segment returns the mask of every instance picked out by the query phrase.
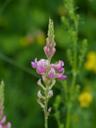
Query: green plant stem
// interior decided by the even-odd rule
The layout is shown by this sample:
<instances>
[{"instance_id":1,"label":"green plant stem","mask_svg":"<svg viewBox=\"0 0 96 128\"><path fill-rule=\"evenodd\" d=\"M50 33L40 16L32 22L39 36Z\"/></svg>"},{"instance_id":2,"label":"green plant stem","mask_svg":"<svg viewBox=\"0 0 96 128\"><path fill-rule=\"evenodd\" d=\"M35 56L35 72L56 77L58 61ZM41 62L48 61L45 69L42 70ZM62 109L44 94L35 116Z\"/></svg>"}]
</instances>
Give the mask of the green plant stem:
<instances>
[{"instance_id":1,"label":"green plant stem","mask_svg":"<svg viewBox=\"0 0 96 128\"><path fill-rule=\"evenodd\" d=\"M67 105L67 115L66 124L66 128L70 128L70 124L71 118L70 120L71 116L71 112L70 114L71 110L74 100L73 98L75 87L77 75L76 68L77 70L77 62L75 57L75 67L73 71L73 74L72 83L69 94L69 101ZM74 52L75 52L75 51L74 50ZM75 54L75 56L76 56L76 55ZM67 89L68 89L68 88L67 87Z\"/></svg>"},{"instance_id":2,"label":"green plant stem","mask_svg":"<svg viewBox=\"0 0 96 128\"><path fill-rule=\"evenodd\" d=\"M67 107L67 115L66 124L66 128L70 128L71 118L71 109L74 101L73 97L75 89L76 80L77 76L77 51L75 50L76 48L76 44L75 46L74 53L74 57L75 63L74 61L73 74L72 72L73 78L72 79L72 83L69 94L69 101ZM76 41L75 43L77 43ZM68 88L67 87L67 89L68 89Z\"/></svg>"},{"instance_id":3,"label":"green plant stem","mask_svg":"<svg viewBox=\"0 0 96 128\"><path fill-rule=\"evenodd\" d=\"M66 127L66 128L70 128L70 107L68 107L67 114Z\"/></svg>"},{"instance_id":4,"label":"green plant stem","mask_svg":"<svg viewBox=\"0 0 96 128\"><path fill-rule=\"evenodd\" d=\"M71 110L73 103L73 98L72 98L74 94L73 95L74 91L75 87L74 89L75 86L77 73L76 75L76 73L73 73L73 77L72 82L70 93L70 95L69 93L70 97L69 101L67 105L67 115L66 124L66 128L70 128L71 118Z\"/></svg>"},{"instance_id":5,"label":"green plant stem","mask_svg":"<svg viewBox=\"0 0 96 128\"><path fill-rule=\"evenodd\" d=\"M75 12L75 8L74 4L75 4L74 2L76 1L72 0L68 1L66 0L66 1L69 6L67 6L67 10L69 11L69 16L73 22L74 28L73 25L71 29L71 26L70 26L71 24L69 25L70 27L68 28L70 33L69 33L72 38L73 47L72 51L73 53L73 57L72 55L73 59L73 62L71 66L72 66L72 83L70 89L67 87L67 90L69 90L68 93L69 91L68 97L69 95L68 100L66 107L67 105L67 115L66 124L66 128L70 128L71 122L71 113L75 98L74 100L74 94L76 90L75 91L76 85L76 81L78 73L78 69L77 64L78 63L77 60L78 62L77 58L78 60L77 56L78 58L77 53L78 53L77 49L78 35L78 22L79 24L78 20L78 17ZM72 31L69 30L73 29L72 30Z\"/></svg>"},{"instance_id":6,"label":"green plant stem","mask_svg":"<svg viewBox=\"0 0 96 128\"><path fill-rule=\"evenodd\" d=\"M73 76L71 88L70 92L70 94L71 92L70 97L73 95L75 87L76 80L77 74L76 72L73 72Z\"/></svg>"},{"instance_id":7,"label":"green plant stem","mask_svg":"<svg viewBox=\"0 0 96 128\"><path fill-rule=\"evenodd\" d=\"M45 115L45 128L48 128L48 119Z\"/></svg>"},{"instance_id":8,"label":"green plant stem","mask_svg":"<svg viewBox=\"0 0 96 128\"><path fill-rule=\"evenodd\" d=\"M44 112L45 120L45 128L48 128L48 87L46 85L45 98L45 108Z\"/></svg>"}]
</instances>

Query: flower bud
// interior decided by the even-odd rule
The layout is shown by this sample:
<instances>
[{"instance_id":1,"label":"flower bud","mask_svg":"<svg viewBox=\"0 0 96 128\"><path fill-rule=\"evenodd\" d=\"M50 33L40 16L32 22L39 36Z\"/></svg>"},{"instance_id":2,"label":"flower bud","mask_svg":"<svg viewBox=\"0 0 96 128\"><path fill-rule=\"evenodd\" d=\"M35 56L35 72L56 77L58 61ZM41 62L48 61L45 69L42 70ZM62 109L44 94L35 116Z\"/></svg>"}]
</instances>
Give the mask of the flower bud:
<instances>
[{"instance_id":1,"label":"flower bud","mask_svg":"<svg viewBox=\"0 0 96 128\"><path fill-rule=\"evenodd\" d=\"M42 98L42 95L40 89L37 94L38 98Z\"/></svg>"},{"instance_id":2,"label":"flower bud","mask_svg":"<svg viewBox=\"0 0 96 128\"><path fill-rule=\"evenodd\" d=\"M44 50L45 54L48 58L52 58L54 55L56 51L55 47L51 47L47 45L47 46L44 47ZM49 45L50 45L50 44L49 43Z\"/></svg>"},{"instance_id":3,"label":"flower bud","mask_svg":"<svg viewBox=\"0 0 96 128\"><path fill-rule=\"evenodd\" d=\"M48 95L50 97L54 96L53 95L53 91L51 90L49 90Z\"/></svg>"},{"instance_id":4,"label":"flower bud","mask_svg":"<svg viewBox=\"0 0 96 128\"><path fill-rule=\"evenodd\" d=\"M48 32L48 36L46 40L46 46L44 47L44 51L46 55L48 58L52 58L56 51L55 46L56 44L54 40L54 25L52 20L50 18L49 21Z\"/></svg>"},{"instance_id":5,"label":"flower bud","mask_svg":"<svg viewBox=\"0 0 96 128\"><path fill-rule=\"evenodd\" d=\"M49 114L51 112L52 108L50 106L48 109Z\"/></svg>"}]
</instances>

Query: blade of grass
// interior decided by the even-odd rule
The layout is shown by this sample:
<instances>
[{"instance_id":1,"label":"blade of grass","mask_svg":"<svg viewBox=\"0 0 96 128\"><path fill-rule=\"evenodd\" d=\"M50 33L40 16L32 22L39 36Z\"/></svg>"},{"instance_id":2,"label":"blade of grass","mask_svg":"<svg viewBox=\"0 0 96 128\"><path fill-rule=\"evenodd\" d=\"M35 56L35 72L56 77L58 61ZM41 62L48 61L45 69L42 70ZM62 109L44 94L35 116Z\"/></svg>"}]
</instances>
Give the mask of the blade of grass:
<instances>
[{"instance_id":1,"label":"blade of grass","mask_svg":"<svg viewBox=\"0 0 96 128\"><path fill-rule=\"evenodd\" d=\"M23 67L23 66L18 64L14 61L2 53L0 51L0 59L5 62L11 64L9 65L15 66L15 67L20 69L21 70L37 78L39 77L31 70L27 68Z\"/></svg>"}]
</instances>

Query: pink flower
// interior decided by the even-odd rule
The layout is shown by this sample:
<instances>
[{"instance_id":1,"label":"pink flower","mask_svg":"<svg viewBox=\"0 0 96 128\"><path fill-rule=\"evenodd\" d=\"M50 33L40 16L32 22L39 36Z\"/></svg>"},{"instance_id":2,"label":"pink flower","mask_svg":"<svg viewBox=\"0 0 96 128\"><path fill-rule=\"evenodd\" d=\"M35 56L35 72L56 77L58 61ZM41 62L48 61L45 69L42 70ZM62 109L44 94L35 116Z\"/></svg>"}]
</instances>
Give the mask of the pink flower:
<instances>
[{"instance_id":1,"label":"pink flower","mask_svg":"<svg viewBox=\"0 0 96 128\"><path fill-rule=\"evenodd\" d=\"M0 128L11 128L11 123L10 122L6 123L6 116L5 117L4 115L0 121Z\"/></svg>"},{"instance_id":2,"label":"pink flower","mask_svg":"<svg viewBox=\"0 0 96 128\"><path fill-rule=\"evenodd\" d=\"M55 78L56 78L56 73L54 68L51 68L48 74L48 77L52 79Z\"/></svg>"},{"instance_id":3,"label":"pink flower","mask_svg":"<svg viewBox=\"0 0 96 128\"><path fill-rule=\"evenodd\" d=\"M66 75L64 75L64 62L61 60L60 60L56 63L55 64L51 64L51 60L54 55L56 51L56 47L55 49L56 44L54 38L55 37L54 34L54 25L52 20L50 19L49 19L48 34L48 36L46 40L46 45L44 46L44 50L46 57L47 55L47 61L46 59L42 59L38 61L35 59L36 60L31 62L33 63L31 63L33 68L35 68L38 74L40 74L43 79L43 81L47 81L51 79L57 79L55 78L62 80L66 79Z\"/></svg>"},{"instance_id":4,"label":"pink flower","mask_svg":"<svg viewBox=\"0 0 96 128\"><path fill-rule=\"evenodd\" d=\"M64 62L60 60L59 61L59 62L55 64L52 64L52 68L53 66L57 71L58 72L63 72L64 70L63 65L64 67Z\"/></svg>"},{"instance_id":5,"label":"pink flower","mask_svg":"<svg viewBox=\"0 0 96 128\"><path fill-rule=\"evenodd\" d=\"M57 79L61 80L65 80L67 77L68 76L64 75L61 73L62 74L57 74L56 78L57 76Z\"/></svg>"},{"instance_id":6,"label":"pink flower","mask_svg":"<svg viewBox=\"0 0 96 128\"><path fill-rule=\"evenodd\" d=\"M36 68L37 66L37 62L36 61L32 61L31 64L33 68Z\"/></svg>"},{"instance_id":7,"label":"pink flower","mask_svg":"<svg viewBox=\"0 0 96 128\"><path fill-rule=\"evenodd\" d=\"M37 73L42 75L46 73L48 66L48 60L42 59L38 61L35 60L34 62L31 62L33 68L36 68Z\"/></svg>"},{"instance_id":8,"label":"pink flower","mask_svg":"<svg viewBox=\"0 0 96 128\"><path fill-rule=\"evenodd\" d=\"M32 66L32 67L36 69L37 73L43 76L46 75L46 77L48 77L50 79L56 79L56 78L60 80L64 80L68 77L67 76L62 74L64 74L64 62L61 60L58 61L60 62L53 64L48 63L48 60L42 59L38 61L35 59L36 60L31 62Z\"/></svg>"}]
</instances>

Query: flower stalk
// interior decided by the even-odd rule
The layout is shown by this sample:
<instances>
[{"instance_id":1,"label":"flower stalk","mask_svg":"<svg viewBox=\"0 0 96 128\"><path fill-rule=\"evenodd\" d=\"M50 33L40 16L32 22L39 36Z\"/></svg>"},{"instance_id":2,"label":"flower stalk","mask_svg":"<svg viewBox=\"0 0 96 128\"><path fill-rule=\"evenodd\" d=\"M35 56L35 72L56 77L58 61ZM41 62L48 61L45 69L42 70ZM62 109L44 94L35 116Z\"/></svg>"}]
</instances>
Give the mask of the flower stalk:
<instances>
[{"instance_id":1,"label":"flower stalk","mask_svg":"<svg viewBox=\"0 0 96 128\"><path fill-rule=\"evenodd\" d=\"M11 128L11 123L9 122L6 123L6 116L4 114L4 83L5 82L1 81L0 86L0 128Z\"/></svg>"},{"instance_id":2,"label":"flower stalk","mask_svg":"<svg viewBox=\"0 0 96 128\"><path fill-rule=\"evenodd\" d=\"M46 45L44 47L44 52L47 58L48 59L42 59L38 61L37 60L36 58L34 62L33 60L31 63L33 68L37 70L36 71L40 76L41 74L41 79L39 79L39 81L37 83L41 89L39 90L37 94L38 98L38 102L43 110L44 112L45 124L45 128L48 128L48 118L50 114L51 110L51 106L50 108L48 105L50 99L53 95L53 88L56 82L56 79L60 80L64 80L68 77L65 75L64 74L64 62L61 60L60 60L54 64L54 63L51 62L52 58L54 55L56 51L56 47L55 49L56 44L54 38L55 37L54 34L54 25L52 20L50 19L49 18L48 34L48 36L46 40Z\"/></svg>"},{"instance_id":3,"label":"flower stalk","mask_svg":"<svg viewBox=\"0 0 96 128\"><path fill-rule=\"evenodd\" d=\"M45 107L44 111L45 119L45 128L48 128L48 100L47 95L48 97L48 90L46 85L45 98Z\"/></svg>"}]
</instances>

